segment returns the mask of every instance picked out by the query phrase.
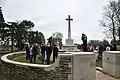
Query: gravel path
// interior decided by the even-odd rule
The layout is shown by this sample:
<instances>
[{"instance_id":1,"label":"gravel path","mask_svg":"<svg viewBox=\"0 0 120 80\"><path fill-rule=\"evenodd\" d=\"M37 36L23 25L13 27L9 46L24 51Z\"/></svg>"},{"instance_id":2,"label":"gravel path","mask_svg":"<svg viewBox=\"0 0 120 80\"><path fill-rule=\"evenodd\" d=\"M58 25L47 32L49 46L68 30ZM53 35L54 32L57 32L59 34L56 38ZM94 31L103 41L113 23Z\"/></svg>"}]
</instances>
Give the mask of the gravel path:
<instances>
[{"instance_id":1,"label":"gravel path","mask_svg":"<svg viewBox=\"0 0 120 80\"><path fill-rule=\"evenodd\" d=\"M116 79L107 75L102 73L102 72L96 70L96 80L120 80L120 79Z\"/></svg>"}]
</instances>

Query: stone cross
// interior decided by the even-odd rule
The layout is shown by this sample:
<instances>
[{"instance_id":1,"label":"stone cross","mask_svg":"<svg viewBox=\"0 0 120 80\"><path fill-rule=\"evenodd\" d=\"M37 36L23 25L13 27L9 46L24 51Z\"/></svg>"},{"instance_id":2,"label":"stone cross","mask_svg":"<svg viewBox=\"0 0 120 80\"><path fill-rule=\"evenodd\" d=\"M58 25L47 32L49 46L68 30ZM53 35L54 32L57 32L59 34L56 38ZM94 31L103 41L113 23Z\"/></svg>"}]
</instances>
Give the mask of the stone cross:
<instances>
[{"instance_id":1,"label":"stone cross","mask_svg":"<svg viewBox=\"0 0 120 80\"><path fill-rule=\"evenodd\" d=\"M71 30L70 21L72 21L74 20L70 18L70 15L67 16L69 17L65 20L68 20L68 39L71 39Z\"/></svg>"}]
</instances>

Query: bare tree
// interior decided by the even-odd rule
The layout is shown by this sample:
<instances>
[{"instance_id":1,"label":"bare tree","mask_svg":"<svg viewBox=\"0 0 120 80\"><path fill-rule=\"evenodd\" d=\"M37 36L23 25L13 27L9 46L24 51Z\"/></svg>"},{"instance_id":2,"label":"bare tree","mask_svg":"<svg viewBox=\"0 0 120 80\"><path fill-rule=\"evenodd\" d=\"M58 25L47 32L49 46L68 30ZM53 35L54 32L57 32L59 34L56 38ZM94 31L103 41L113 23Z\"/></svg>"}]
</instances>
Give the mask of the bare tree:
<instances>
[{"instance_id":1,"label":"bare tree","mask_svg":"<svg viewBox=\"0 0 120 80\"><path fill-rule=\"evenodd\" d=\"M119 1L110 1L104 8L103 18L100 22L100 26L104 27L105 29L105 33L106 31L107 36L112 36L113 40L116 41L116 38L118 34L117 30L119 25L118 18L120 10L120 8Z\"/></svg>"}]
</instances>

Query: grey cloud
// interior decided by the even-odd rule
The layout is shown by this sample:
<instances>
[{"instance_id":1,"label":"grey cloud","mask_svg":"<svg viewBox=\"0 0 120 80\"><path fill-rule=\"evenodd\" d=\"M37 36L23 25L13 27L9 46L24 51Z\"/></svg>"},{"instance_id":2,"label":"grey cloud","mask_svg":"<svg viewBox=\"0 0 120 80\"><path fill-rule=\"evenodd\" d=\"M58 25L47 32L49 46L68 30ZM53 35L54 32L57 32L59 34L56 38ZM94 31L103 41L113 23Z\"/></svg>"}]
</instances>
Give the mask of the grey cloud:
<instances>
[{"instance_id":1,"label":"grey cloud","mask_svg":"<svg viewBox=\"0 0 120 80\"><path fill-rule=\"evenodd\" d=\"M99 39L103 38L103 34L102 34L100 29L98 20L102 19L101 18L101 14L103 11L103 9L102 9L105 3L105 0L6 0L6 2L4 4L3 9L4 15L6 20L21 20L25 19L32 20L35 24L35 26L34 30L38 30L42 32L45 36L47 38L53 34L51 33L58 31L62 33L63 33L64 39L64 41L66 37L67 39L67 24L69 24L65 20L68 16L69 13L74 20L71 25L72 25L72 38L76 39L73 41L77 42L81 42L79 38L83 32L87 34L89 39Z\"/></svg>"}]
</instances>

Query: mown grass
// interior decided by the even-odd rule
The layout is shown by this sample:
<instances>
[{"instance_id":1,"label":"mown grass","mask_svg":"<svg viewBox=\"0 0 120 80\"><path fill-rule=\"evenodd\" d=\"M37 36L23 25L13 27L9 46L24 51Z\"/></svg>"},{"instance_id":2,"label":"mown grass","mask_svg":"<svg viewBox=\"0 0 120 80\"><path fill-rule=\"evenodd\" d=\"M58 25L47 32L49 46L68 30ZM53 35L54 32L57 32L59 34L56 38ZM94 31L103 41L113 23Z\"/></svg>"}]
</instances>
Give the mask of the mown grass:
<instances>
[{"instance_id":1,"label":"mown grass","mask_svg":"<svg viewBox=\"0 0 120 80\"><path fill-rule=\"evenodd\" d=\"M30 60L26 60L26 56L24 54L23 56L19 56L14 58L13 61L21 62L26 63L30 63ZM38 64L42 64L42 63L41 59L39 55L37 55L36 60L37 65Z\"/></svg>"},{"instance_id":2,"label":"mown grass","mask_svg":"<svg viewBox=\"0 0 120 80\"><path fill-rule=\"evenodd\" d=\"M117 51L120 51L120 45L117 45Z\"/></svg>"},{"instance_id":3,"label":"mown grass","mask_svg":"<svg viewBox=\"0 0 120 80\"><path fill-rule=\"evenodd\" d=\"M14 61L26 63L30 63L30 60L26 60L26 55L22 55L24 56L19 56L12 59ZM39 55L37 55L36 58L36 64L42 64L41 56ZM44 65L48 64L47 63L45 59ZM50 61L50 64L52 64L52 61Z\"/></svg>"}]
</instances>

